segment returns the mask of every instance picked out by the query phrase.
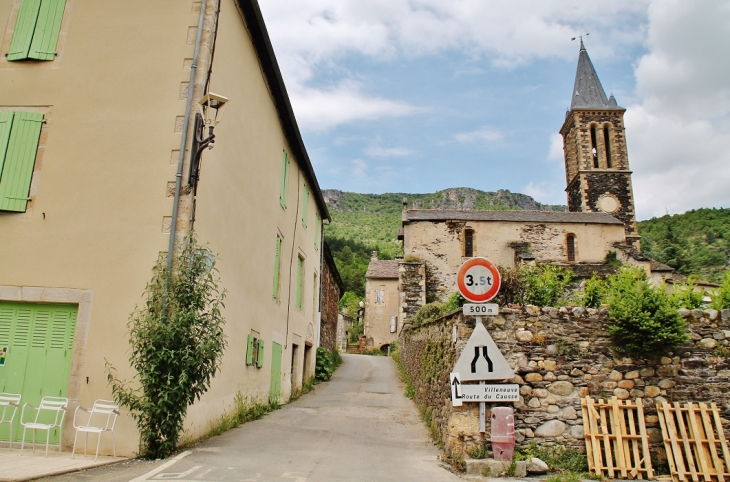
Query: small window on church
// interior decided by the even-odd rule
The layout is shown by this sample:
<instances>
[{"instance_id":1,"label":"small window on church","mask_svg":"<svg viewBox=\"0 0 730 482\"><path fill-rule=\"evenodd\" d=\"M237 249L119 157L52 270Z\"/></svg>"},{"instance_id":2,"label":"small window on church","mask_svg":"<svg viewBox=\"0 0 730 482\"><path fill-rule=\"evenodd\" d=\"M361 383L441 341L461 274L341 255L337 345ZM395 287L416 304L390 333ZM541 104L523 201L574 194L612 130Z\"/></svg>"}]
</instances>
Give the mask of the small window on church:
<instances>
[{"instance_id":1,"label":"small window on church","mask_svg":"<svg viewBox=\"0 0 730 482\"><path fill-rule=\"evenodd\" d=\"M466 229L464 232L464 257L474 257L474 242L473 238L474 232L472 229Z\"/></svg>"},{"instance_id":2,"label":"small window on church","mask_svg":"<svg viewBox=\"0 0 730 482\"><path fill-rule=\"evenodd\" d=\"M604 137L604 141L606 156L607 168L612 168L611 150L610 147L609 127L604 125L603 133Z\"/></svg>"},{"instance_id":3,"label":"small window on church","mask_svg":"<svg viewBox=\"0 0 730 482\"><path fill-rule=\"evenodd\" d=\"M592 148L593 166L594 168L598 168L599 166L597 147L596 127L591 125L591 144Z\"/></svg>"},{"instance_id":4,"label":"small window on church","mask_svg":"<svg viewBox=\"0 0 730 482\"><path fill-rule=\"evenodd\" d=\"M569 262L574 262L575 260L575 235L571 234L568 234L566 238L567 250L567 258Z\"/></svg>"}]
</instances>

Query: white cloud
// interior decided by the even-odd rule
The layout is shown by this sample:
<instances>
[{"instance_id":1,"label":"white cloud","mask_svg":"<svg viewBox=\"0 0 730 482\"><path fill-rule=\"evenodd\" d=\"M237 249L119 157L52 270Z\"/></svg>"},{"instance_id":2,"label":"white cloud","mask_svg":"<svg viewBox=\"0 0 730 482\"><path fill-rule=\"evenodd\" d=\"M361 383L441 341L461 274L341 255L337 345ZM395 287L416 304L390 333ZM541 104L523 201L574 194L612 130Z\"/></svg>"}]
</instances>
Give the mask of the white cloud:
<instances>
[{"instance_id":1,"label":"white cloud","mask_svg":"<svg viewBox=\"0 0 730 482\"><path fill-rule=\"evenodd\" d=\"M323 131L337 125L364 120L372 120L385 117L394 117L408 115L417 109L405 103L367 95L362 92L360 85L354 82L343 82L330 89L317 89L300 86L296 86L290 93L299 123L305 128L315 131Z\"/></svg>"},{"instance_id":2,"label":"white cloud","mask_svg":"<svg viewBox=\"0 0 730 482\"><path fill-rule=\"evenodd\" d=\"M553 133L550 138L550 146L548 155L548 159L552 161L564 161L564 157L563 140L562 135L557 133Z\"/></svg>"},{"instance_id":3,"label":"white cloud","mask_svg":"<svg viewBox=\"0 0 730 482\"><path fill-rule=\"evenodd\" d=\"M635 71L639 103L628 107L625 117L637 212L639 218L682 212L692 208L730 205L730 133L730 59L718 51L716 47L730 43L730 8L721 2L686 2L675 0L658 0L649 7L648 53L639 60Z\"/></svg>"},{"instance_id":4,"label":"white cloud","mask_svg":"<svg viewBox=\"0 0 730 482\"><path fill-rule=\"evenodd\" d=\"M378 158L393 158L406 157L412 155L412 150L406 148L400 147L382 148L384 147L368 147L365 152L368 156Z\"/></svg>"},{"instance_id":5,"label":"white cloud","mask_svg":"<svg viewBox=\"0 0 730 482\"><path fill-rule=\"evenodd\" d=\"M505 2L498 0L367 0L360 1L310 0L295 3L290 0L261 0L260 5L302 129L322 130L363 119L376 119L392 115L408 115L415 111L400 100L386 99L360 90L352 91L346 84L328 88L316 85L314 73L326 71L328 76L347 81L356 80L338 61L349 56L365 56L378 62L441 53L454 49L477 57L486 56L494 65L509 68L539 58L574 58L576 46L567 41L582 28L593 28L597 47L591 51L595 57L615 55L627 46L636 44L643 36L634 19L643 17L646 0L616 0L612 2L586 2L582 0L528 0L520 2ZM333 96L341 97L318 112L319 103Z\"/></svg>"},{"instance_id":6,"label":"white cloud","mask_svg":"<svg viewBox=\"0 0 730 482\"><path fill-rule=\"evenodd\" d=\"M564 187L558 185L554 183L546 182L530 182L520 191L523 193L534 198L538 202L546 204L566 205L566 199L564 191Z\"/></svg>"},{"instance_id":7,"label":"white cloud","mask_svg":"<svg viewBox=\"0 0 730 482\"><path fill-rule=\"evenodd\" d=\"M503 138L503 134L494 128L487 126L483 127L474 131L458 133L453 136L457 141L462 143L485 142L493 142L501 140Z\"/></svg>"}]
</instances>

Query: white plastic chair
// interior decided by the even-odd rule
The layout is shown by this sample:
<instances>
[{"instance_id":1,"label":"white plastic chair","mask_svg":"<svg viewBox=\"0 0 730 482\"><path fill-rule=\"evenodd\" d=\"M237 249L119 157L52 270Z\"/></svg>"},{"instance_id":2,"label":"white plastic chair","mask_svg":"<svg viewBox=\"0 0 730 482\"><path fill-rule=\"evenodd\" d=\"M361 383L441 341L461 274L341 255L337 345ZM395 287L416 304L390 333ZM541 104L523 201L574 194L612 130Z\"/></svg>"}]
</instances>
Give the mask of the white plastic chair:
<instances>
[{"instance_id":1,"label":"white plastic chair","mask_svg":"<svg viewBox=\"0 0 730 482\"><path fill-rule=\"evenodd\" d=\"M18 409L21 398L21 394L1 393L0 391L0 425L5 424L9 424L9 440L10 450L12 450L12 445L13 437L12 432L14 419Z\"/></svg>"},{"instance_id":2,"label":"white plastic chair","mask_svg":"<svg viewBox=\"0 0 730 482\"><path fill-rule=\"evenodd\" d=\"M76 431L72 453L72 458L74 458L77 439L79 432L86 433L84 455L87 453L88 437L89 432L98 434L95 462L98 458L101 437L104 432L110 432L112 439L113 454L116 458L114 435L114 429L117 417L119 414L119 406L112 401L108 400L98 399L90 410L80 406L76 409L73 422L73 425ZM88 415L84 424L78 423L79 415L79 411L85 412Z\"/></svg>"},{"instance_id":3,"label":"white plastic chair","mask_svg":"<svg viewBox=\"0 0 730 482\"><path fill-rule=\"evenodd\" d=\"M33 432L33 452L35 449L35 435L37 430L43 430L47 431L45 456L47 457L51 433L52 428L59 428L59 453L61 450L61 440L63 423L67 409L68 399L61 397L51 397L47 396L42 398L38 408L29 403L25 403L22 410L20 423L24 426L21 448L21 456L24 448L26 432L30 428ZM32 422L25 422L25 410L29 406L35 411L35 417Z\"/></svg>"}]
</instances>

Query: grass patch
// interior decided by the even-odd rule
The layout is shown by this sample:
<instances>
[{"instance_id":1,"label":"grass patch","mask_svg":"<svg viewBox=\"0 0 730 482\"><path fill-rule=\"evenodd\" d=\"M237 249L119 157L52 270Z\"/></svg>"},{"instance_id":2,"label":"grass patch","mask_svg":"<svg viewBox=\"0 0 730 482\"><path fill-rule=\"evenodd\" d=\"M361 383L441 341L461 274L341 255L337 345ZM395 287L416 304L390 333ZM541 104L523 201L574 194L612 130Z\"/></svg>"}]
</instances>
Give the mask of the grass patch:
<instances>
[{"instance_id":1,"label":"grass patch","mask_svg":"<svg viewBox=\"0 0 730 482\"><path fill-rule=\"evenodd\" d=\"M565 446L551 446L543 445L539 446L533 442L528 447L517 450L517 458L524 460L535 457L545 462L552 472L583 474L588 472L588 462L585 454L575 447Z\"/></svg>"},{"instance_id":2,"label":"grass patch","mask_svg":"<svg viewBox=\"0 0 730 482\"><path fill-rule=\"evenodd\" d=\"M405 368L399 353L398 347L396 343L391 344L391 358L395 361L399 374L400 379L403 383L405 387L404 389L404 393L407 398L414 400L415 398L415 391L413 386L405 370Z\"/></svg>"},{"instance_id":3,"label":"grass patch","mask_svg":"<svg viewBox=\"0 0 730 482\"><path fill-rule=\"evenodd\" d=\"M485 459L488 452L486 443L484 441L478 445L474 446L467 451L467 453L471 459Z\"/></svg>"},{"instance_id":4,"label":"grass patch","mask_svg":"<svg viewBox=\"0 0 730 482\"><path fill-rule=\"evenodd\" d=\"M296 389L292 394L290 398L288 403L295 401L304 395L314 390L314 385L315 387L316 382L314 377L310 377L310 378L304 381L302 386Z\"/></svg>"}]
</instances>

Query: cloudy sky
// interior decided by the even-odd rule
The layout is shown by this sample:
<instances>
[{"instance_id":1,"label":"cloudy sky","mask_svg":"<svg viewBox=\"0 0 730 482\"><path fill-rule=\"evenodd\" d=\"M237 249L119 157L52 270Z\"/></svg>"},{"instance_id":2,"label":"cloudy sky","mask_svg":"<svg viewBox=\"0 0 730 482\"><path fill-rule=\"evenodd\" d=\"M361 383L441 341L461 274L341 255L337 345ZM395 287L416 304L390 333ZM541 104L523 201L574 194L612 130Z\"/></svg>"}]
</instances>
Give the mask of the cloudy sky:
<instances>
[{"instance_id":1,"label":"cloudy sky","mask_svg":"<svg viewBox=\"0 0 730 482\"><path fill-rule=\"evenodd\" d=\"M565 180L560 129L571 97L579 47L571 38L583 33L586 46L605 90L627 109L625 121L638 219L677 213L698 207L730 207L730 3L726 0L614 0L610 2L588 2L584 0L259 0L291 100L321 187L366 193L400 192L423 193L454 187L471 187L486 190L506 189L531 195L541 202L565 204Z\"/></svg>"}]
</instances>

